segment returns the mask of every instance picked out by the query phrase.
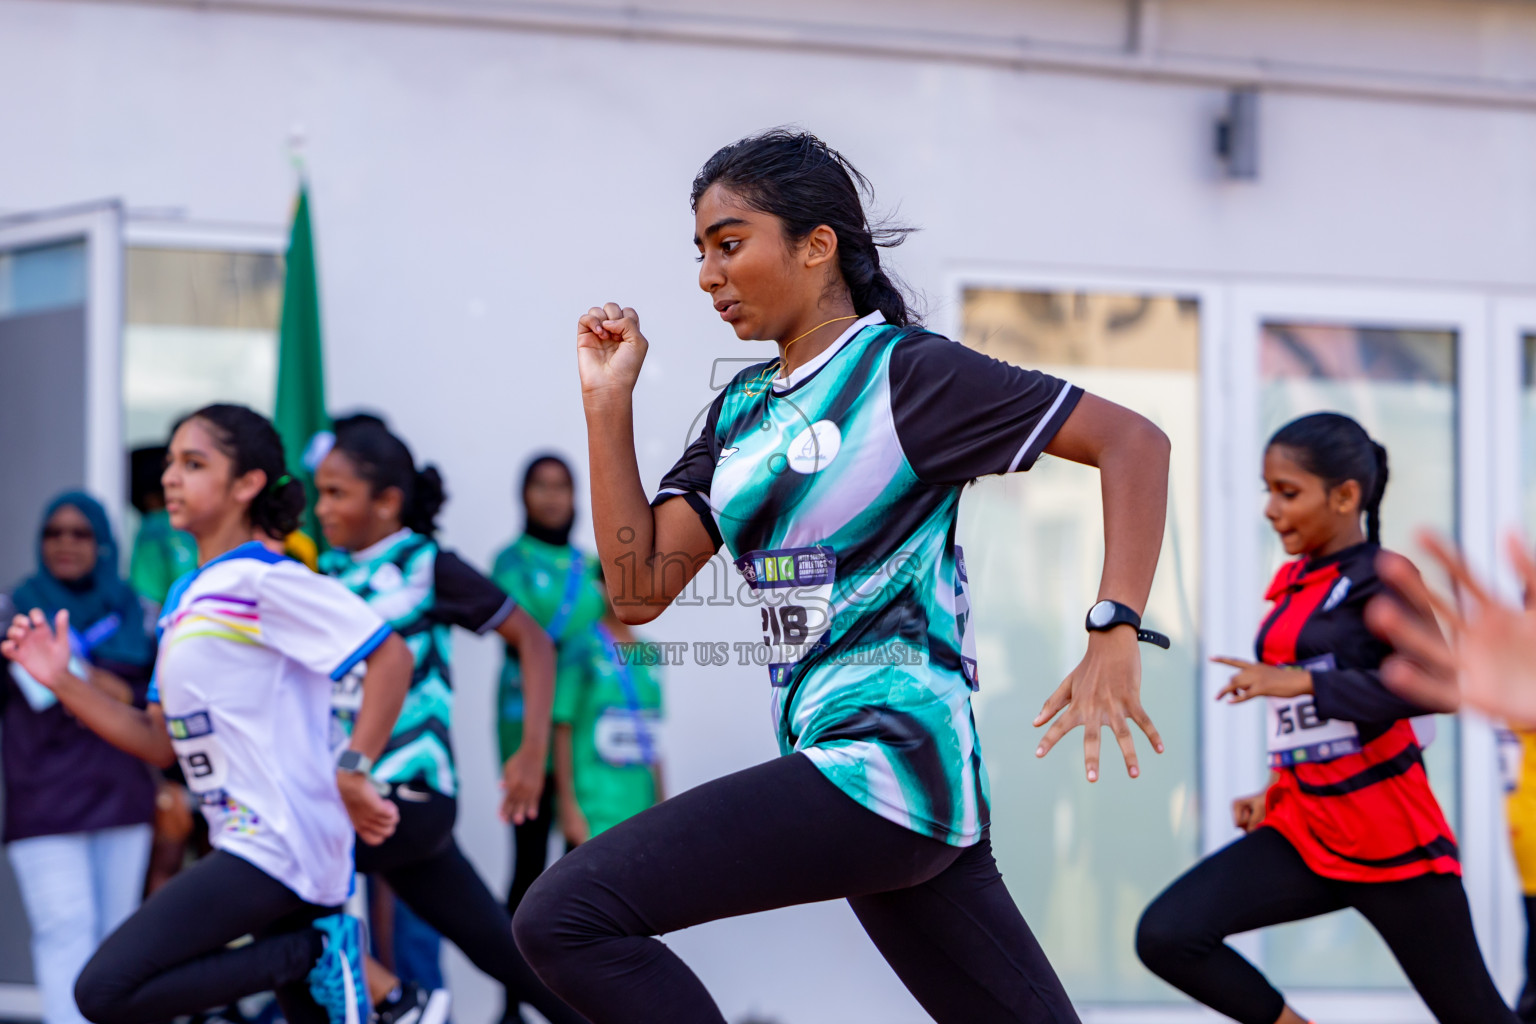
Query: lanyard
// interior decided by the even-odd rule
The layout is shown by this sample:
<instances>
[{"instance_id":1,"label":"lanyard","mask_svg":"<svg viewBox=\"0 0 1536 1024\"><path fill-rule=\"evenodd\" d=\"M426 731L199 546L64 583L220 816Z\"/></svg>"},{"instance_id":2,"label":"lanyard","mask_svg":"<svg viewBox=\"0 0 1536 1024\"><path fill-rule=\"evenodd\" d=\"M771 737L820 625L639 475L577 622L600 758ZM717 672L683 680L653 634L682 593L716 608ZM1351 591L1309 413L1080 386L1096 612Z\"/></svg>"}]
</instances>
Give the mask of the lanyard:
<instances>
[{"instance_id":1,"label":"lanyard","mask_svg":"<svg viewBox=\"0 0 1536 1024\"><path fill-rule=\"evenodd\" d=\"M595 628L616 671L635 731L636 741L641 750L644 763L650 765L655 763L654 744L641 710L638 692L628 665L618 656L614 638L605 625L598 623Z\"/></svg>"},{"instance_id":2,"label":"lanyard","mask_svg":"<svg viewBox=\"0 0 1536 1024\"><path fill-rule=\"evenodd\" d=\"M584 561L580 551L573 549L572 556L567 575L561 603L546 630L554 642L559 642L573 612L578 597L584 571Z\"/></svg>"},{"instance_id":3,"label":"lanyard","mask_svg":"<svg viewBox=\"0 0 1536 1024\"><path fill-rule=\"evenodd\" d=\"M71 626L69 638L72 653L84 660L88 659L92 651L115 634L121 626L123 620L115 613L111 613L96 622L82 633L77 632Z\"/></svg>"}]
</instances>

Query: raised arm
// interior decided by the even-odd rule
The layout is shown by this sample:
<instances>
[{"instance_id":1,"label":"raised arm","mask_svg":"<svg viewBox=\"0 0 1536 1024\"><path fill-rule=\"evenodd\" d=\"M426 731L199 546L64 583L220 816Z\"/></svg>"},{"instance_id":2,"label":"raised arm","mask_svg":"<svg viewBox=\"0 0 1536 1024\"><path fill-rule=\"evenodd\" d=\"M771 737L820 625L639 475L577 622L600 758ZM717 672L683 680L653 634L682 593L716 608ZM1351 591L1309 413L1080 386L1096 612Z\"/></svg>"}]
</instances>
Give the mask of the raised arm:
<instances>
[{"instance_id":1,"label":"raised arm","mask_svg":"<svg viewBox=\"0 0 1536 1024\"><path fill-rule=\"evenodd\" d=\"M648 347L634 310L610 303L590 310L578 323L578 359L588 431L593 519L598 550L617 616L628 624L640 624L658 617L719 547L687 500L671 499L652 509L641 481L634 445L633 392Z\"/></svg>"},{"instance_id":2,"label":"raised arm","mask_svg":"<svg viewBox=\"0 0 1536 1024\"><path fill-rule=\"evenodd\" d=\"M1084 394L1044 452L1099 469L1104 517L1105 558L1097 597L1117 601L1143 613L1159 556L1166 515L1170 443L1164 432L1139 414L1090 394ZM1087 654L1079 665L1047 700L1035 722L1038 727L1060 713L1040 744L1036 756L1044 756L1072 727L1085 726L1084 751L1088 781L1098 778L1101 728L1109 726L1118 740L1131 778L1139 776L1139 764L1127 718L1137 723L1160 754L1163 742L1139 700L1141 669L1136 631L1125 626L1088 634Z\"/></svg>"},{"instance_id":3,"label":"raised arm","mask_svg":"<svg viewBox=\"0 0 1536 1024\"><path fill-rule=\"evenodd\" d=\"M29 615L16 615L0 648L0 652L53 691L61 703L84 725L113 745L160 768L168 767L175 762L175 754L158 704L151 704L148 709L140 709L122 701L69 671L68 612L60 610L52 629L41 611L34 608Z\"/></svg>"}]
</instances>

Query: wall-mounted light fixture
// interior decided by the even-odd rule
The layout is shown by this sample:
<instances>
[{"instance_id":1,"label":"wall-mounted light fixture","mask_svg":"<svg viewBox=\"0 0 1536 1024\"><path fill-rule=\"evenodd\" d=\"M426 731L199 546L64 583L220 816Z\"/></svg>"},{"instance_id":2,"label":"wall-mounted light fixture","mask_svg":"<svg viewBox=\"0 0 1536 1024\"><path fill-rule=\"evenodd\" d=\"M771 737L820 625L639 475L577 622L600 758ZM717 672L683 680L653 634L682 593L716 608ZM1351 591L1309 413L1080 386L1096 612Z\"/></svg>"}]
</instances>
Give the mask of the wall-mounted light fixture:
<instances>
[{"instance_id":1,"label":"wall-mounted light fixture","mask_svg":"<svg viewBox=\"0 0 1536 1024\"><path fill-rule=\"evenodd\" d=\"M1229 92L1226 114L1216 123L1215 140L1216 153L1222 162L1226 176L1231 179L1254 180L1258 178L1258 111L1259 91L1253 87L1237 87Z\"/></svg>"}]
</instances>

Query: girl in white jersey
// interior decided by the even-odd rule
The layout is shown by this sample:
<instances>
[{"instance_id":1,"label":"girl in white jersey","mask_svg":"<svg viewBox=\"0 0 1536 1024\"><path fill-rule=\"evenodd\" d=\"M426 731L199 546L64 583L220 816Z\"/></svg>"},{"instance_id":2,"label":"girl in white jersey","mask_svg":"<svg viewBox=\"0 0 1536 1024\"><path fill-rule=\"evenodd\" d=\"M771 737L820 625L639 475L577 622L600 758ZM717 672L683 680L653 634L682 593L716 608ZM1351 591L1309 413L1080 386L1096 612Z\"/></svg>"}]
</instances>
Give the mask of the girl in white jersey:
<instances>
[{"instance_id":1,"label":"girl in white jersey","mask_svg":"<svg viewBox=\"0 0 1536 1024\"><path fill-rule=\"evenodd\" d=\"M75 997L84 1016L98 1024L147 1024L228 1004L250 994L273 989L290 1024L358 1024L369 1016L357 921L338 912L351 886L353 828L365 842L380 843L393 831L399 812L373 789L366 770L387 741L409 683L412 660L404 642L358 596L278 553L279 539L295 528L303 503L303 487L285 474L282 443L269 421L243 406L212 405L193 414L175 427L163 480L172 524L197 539L199 567L172 587L159 623L160 647L146 711L117 702L70 674L67 614L50 626L40 611L14 619L1 650L49 686L80 722L113 744L161 768L178 760L207 817L214 852L172 880L105 941L79 977ZM331 684L365 660L369 682L347 751L338 762L329 745Z\"/></svg>"}]
</instances>

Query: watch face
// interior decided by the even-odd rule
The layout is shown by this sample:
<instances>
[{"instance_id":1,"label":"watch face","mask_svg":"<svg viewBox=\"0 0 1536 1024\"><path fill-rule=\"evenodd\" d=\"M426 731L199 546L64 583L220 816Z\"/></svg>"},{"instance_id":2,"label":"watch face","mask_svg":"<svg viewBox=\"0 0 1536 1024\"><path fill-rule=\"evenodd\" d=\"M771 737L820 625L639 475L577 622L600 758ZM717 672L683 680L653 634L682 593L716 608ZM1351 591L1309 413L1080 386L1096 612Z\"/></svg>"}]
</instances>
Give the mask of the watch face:
<instances>
[{"instance_id":1,"label":"watch face","mask_svg":"<svg viewBox=\"0 0 1536 1024\"><path fill-rule=\"evenodd\" d=\"M1095 626L1104 626L1110 623L1114 616L1115 609L1111 601L1105 600L1099 602L1092 607L1089 614L1089 620Z\"/></svg>"}]
</instances>

